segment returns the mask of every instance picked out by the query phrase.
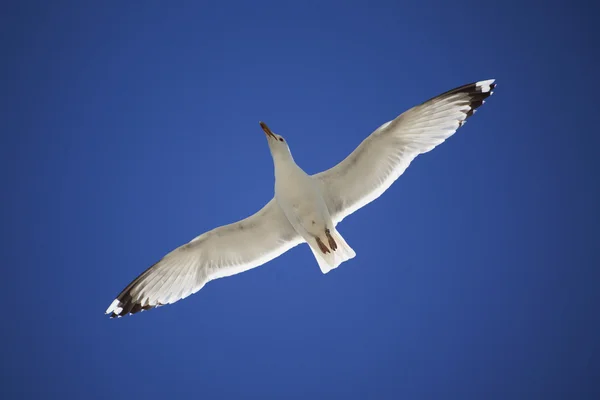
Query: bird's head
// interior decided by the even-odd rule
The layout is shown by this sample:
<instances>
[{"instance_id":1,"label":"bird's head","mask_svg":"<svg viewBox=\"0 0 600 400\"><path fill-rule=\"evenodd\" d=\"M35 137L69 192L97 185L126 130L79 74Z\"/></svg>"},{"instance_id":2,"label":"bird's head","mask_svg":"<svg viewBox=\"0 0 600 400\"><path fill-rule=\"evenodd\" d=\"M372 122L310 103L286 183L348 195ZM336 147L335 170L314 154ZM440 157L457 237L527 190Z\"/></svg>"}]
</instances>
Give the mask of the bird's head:
<instances>
[{"instance_id":1,"label":"bird's head","mask_svg":"<svg viewBox=\"0 0 600 400\"><path fill-rule=\"evenodd\" d=\"M288 145L286 141L283 137L272 132L270 128L263 122L258 122L266 135L267 141L271 152L274 157L281 155L289 155L290 151Z\"/></svg>"}]
</instances>

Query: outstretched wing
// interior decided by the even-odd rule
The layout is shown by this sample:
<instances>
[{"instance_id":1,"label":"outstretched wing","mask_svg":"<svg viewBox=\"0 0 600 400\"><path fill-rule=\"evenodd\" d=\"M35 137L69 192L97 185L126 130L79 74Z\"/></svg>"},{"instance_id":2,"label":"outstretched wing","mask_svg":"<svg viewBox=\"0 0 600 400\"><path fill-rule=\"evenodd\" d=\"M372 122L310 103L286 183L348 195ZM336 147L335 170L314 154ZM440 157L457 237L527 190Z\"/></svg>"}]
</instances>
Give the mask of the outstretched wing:
<instances>
[{"instance_id":1,"label":"outstretched wing","mask_svg":"<svg viewBox=\"0 0 600 400\"><path fill-rule=\"evenodd\" d=\"M493 91L495 84L493 79L465 85L444 93L408 110L393 120L382 125L365 139L350 155L334 167L312 176L322 182L324 197L335 224L339 223L344 218L379 197L406 169L414 158L420 154L430 151L456 132Z\"/></svg>"},{"instance_id":2,"label":"outstretched wing","mask_svg":"<svg viewBox=\"0 0 600 400\"><path fill-rule=\"evenodd\" d=\"M219 227L197 237L188 243L175 249L131 282L117 297L105 312L113 317L118 317L163 305L173 303L195 293L211 280L236 274L261 265L275 258L303 241L290 224L274 198L257 213L239 222Z\"/></svg>"}]
</instances>

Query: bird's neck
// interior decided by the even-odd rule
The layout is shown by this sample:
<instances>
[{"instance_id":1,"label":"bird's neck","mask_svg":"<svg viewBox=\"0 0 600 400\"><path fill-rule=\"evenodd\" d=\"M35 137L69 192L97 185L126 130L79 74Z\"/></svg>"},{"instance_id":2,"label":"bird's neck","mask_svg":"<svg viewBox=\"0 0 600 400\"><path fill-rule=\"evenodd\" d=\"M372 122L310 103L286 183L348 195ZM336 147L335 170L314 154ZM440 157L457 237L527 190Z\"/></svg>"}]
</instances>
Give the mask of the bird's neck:
<instances>
[{"instance_id":1,"label":"bird's neck","mask_svg":"<svg viewBox=\"0 0 600 400\"><path fill-rule=\"evenodd\" d=\"M295 164L295 163L290 151L284 150L279 149L279 151L272 152L272 156L274 163L275 166L280 165L284 165Z\"/></svg>"},{"instance_id":2,"label":"bird's neck","mask_svg":"<svg viewBox=\"0 0 600 400\"><path fill-rule=\"evenodd\" d=\"M295 162L290 152L287 151L283 152L278 152L273 154L273 159L276 178L279 175L287 175L292 172L296 171L299 168Z\"/></svg>"}]
</instances>

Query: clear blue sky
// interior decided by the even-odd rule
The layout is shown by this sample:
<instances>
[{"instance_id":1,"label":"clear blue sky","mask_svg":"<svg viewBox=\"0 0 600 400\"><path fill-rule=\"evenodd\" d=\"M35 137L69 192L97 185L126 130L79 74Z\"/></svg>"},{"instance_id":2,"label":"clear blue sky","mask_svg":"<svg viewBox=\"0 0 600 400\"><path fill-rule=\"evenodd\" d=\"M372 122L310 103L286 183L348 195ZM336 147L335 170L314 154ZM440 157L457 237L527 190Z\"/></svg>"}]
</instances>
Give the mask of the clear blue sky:
<instances>
[{"instance_id":1,"label":"clear blue sky","mask_svg":"<svg viewBox=\"0 0 600 400\"><path fill-rule=\"evenodd\" d=\"M598 292L599 273L598 58L597 10L552 2L409 2L90 2L29 2L2 6L0 28L2 44L1 137L3 300L0 397L4 399L239 398L333 399L469 399L598 398L600 367ZM311 174L339 162L375 128L414 105L453 87L488 78L498 79L496 94L449 141L414 161L407 172L380 198L337 226L358 256L328 275L322 275L309 249L304 245L255 270L210 283L196 295L173 305L114 321L103 312L124 286L167 252L207 230L252 214L273 196L273 167L259 119L287 138L297 162Z\"/></svg>"}]
</instances>

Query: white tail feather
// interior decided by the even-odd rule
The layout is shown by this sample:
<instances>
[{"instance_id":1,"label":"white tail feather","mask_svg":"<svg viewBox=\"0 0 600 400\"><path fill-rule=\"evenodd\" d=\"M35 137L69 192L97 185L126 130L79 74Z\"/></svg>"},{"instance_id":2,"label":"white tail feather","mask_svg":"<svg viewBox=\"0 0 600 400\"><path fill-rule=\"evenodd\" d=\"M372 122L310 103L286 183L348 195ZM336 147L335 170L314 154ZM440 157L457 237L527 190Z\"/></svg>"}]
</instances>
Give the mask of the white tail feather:
<instances>
[{"instance_id":1,"label":"white tail feather","mask_svg":"<svg viewBox=\"0 0 600 400\"><path fill-rule=\"evenodd\" d=\"M342 263L357 256L352 248L347 243L337 230L333 229L330 233L337 245L337 250L325 254L320 251L316 241L308 243L314 255L323 274L325 274L336 268Z\"/></svg>"}]
</instances>

